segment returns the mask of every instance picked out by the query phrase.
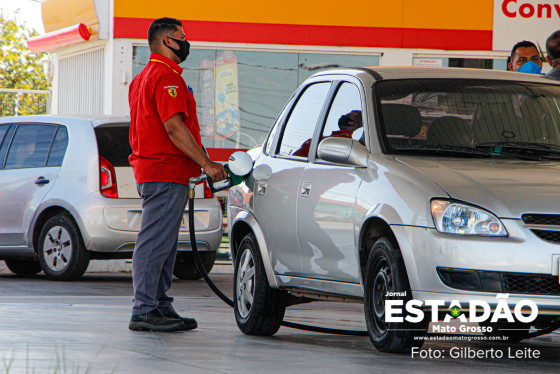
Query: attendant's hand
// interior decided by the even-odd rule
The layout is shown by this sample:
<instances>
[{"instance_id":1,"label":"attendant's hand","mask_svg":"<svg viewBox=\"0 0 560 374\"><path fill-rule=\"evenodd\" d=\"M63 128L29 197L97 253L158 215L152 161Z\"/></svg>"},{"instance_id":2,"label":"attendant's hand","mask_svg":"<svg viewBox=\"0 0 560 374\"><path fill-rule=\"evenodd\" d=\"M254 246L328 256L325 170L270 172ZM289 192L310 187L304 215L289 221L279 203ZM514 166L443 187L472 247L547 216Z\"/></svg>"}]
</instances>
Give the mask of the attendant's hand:
<instances>
[{"instance_id":1,"label":"attendant's hand","mask_svg":"<svg viewBox=\"0 0 560 374\"><path fill-rule=\"evenodd\" d=\"M204 171L211 177L212 181L213 182L217 182L228 178L228 176L227 172L222 164L216 162L210 161L208 164L204 165Z\"/></svg>"}]
</instances>

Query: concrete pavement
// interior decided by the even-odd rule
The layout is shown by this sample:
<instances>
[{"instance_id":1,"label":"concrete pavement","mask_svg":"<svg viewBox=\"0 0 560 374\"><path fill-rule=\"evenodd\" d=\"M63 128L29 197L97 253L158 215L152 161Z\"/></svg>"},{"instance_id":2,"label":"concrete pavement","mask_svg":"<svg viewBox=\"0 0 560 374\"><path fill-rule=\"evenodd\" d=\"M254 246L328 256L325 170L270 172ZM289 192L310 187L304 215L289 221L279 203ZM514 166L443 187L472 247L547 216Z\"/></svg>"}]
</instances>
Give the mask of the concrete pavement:
<instances>
[{"instance_id":1,"label":"concrete pavement","mask_svg":"<svg viewBox=\"0 0 560 374\"><path fill-rule=\"evenodd\" d=\"M542 353L540 359L424 359L381 353L374 349L368 338L326 335L283 328L273 337L252 337L243 335L237 328L232 310L212 294L203 281L174 281L171 293L175 298L175 307L182 314L197 317L199 328L191 332L168 333L130 332L127 327L130 316L132 291L130 274L89 274L78 282L50 282L41 275L30 277L18 277L8 274L0 274L0 373L202 373L360 373L473 372L557 372L560 361L560 335L550 335L520 344L510 344L515 348L539 349ZM361 304L323 303L312 303L288 308L286 320L338 328L365 329ZM231 265L218 266L212 275L219 287L231 294ZM435 348L447 350L454 346L477 349L496 347L486 342L454 343L428 342L423 349Z\"/></svg>"}]
</instances>

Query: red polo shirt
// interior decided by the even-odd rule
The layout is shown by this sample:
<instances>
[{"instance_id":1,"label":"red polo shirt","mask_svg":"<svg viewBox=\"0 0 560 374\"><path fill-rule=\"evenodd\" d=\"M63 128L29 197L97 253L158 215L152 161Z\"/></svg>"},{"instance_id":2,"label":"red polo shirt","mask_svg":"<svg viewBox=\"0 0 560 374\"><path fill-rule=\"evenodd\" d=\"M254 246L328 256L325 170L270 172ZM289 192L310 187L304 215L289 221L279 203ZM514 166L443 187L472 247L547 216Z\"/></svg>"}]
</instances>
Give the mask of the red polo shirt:
<instances>
[{"instance_id":1,"label":"red polo shirt","mask_svg":"<svg viewBox=\"0 0 560 374\"><path fill-rule=\"evenodd\" d=\"M197 143L201 146L200 130L196 112L196 103L193 96L181 75L183 69L173 61L161 55L152 53L150 57L150 61L144 68L132 81L129 88L129 99L131 120L129 138L132 150L129 160L137 183L152 182L172 182L182 184L188 184L190 177L197 176L201 173L200 167L185 154L175 146L169 137L163 123L177 113L182 114L184 124L190 131Z\"/></svg>"}]
</instances>

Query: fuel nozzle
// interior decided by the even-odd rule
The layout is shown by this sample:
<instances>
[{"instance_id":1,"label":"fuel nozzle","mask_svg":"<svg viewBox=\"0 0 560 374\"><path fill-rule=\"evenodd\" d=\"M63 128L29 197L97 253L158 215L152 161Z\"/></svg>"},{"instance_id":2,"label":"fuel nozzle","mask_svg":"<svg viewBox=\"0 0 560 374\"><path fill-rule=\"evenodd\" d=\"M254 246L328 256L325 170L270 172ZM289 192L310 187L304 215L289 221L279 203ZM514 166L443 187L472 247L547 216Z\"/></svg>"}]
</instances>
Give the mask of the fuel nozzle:
<instances>
[{"instance_id":1,"label":"fuel nozzle","mask_svg":"<svg viewBox=\"0 0 560 374\"><path fill-rule=\"evenodd\" d=\"M206 178L213 193L227 189L235 185L237 185L243 182L248 174L252 171L253 160L246 152L238 151L232 154L228 159L228 163L224 165L228 175L227 179L217 182L213 182L210 176L206 175Z\"/></svg>"}]
</instances>

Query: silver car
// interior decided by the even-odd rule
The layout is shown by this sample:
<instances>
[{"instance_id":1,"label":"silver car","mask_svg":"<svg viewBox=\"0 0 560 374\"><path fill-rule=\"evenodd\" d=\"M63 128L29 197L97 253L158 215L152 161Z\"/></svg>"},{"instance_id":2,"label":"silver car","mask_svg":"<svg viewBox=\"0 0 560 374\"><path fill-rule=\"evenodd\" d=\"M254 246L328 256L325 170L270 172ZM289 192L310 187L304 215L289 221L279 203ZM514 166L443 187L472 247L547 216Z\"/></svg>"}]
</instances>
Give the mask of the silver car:
<instances>
[{"instance_id":1,"label":"silver car","mask_svg":"<svg viewBox=\"0 0 560 374\"><path fill-rule=\"evenodd\" d=\"M560 254L560 82L540 76L517 73L464 69L379 67L322 71L307 79L286 104L261 149L253 150L254 169L247 181L229 192L228 223L232 255L235 260L235 316L239 327L245 334L270 335L278 331L286 306L298 302L298 297L363 302L368 332L373 344L382 351L405 351L421 345L429 323L443 320L451 311L454 318L460 315L473 300L486 305L494 316L506 300L512 318L482 319L471 310L470 319L478 318L477 333L506 336L511 342L534 336L534 331L550 331L559 327L560 289L558 268Z\"/></svg>"},{"instance_id":2,"label":"silver car","mask_svg":"<svg viewBox=\"0 0 560 374\"><path fill-rule=\"evenodd\" d=\"M142 209L132 170L128 162L131 151L128 139L130 118L86 118L51 116L22 116L0 118L0 260L4 260L8 268L16 274L35 274L42 270L48 278L58 280L75 280L83 275L91 259L116 259L131 258L141 221ZM200 185L196 192L197 197L195 214L198 245L207 271L213 267L216 252L222 238L222 208L207 186ZM178 254L174 274L182 279L197 279L201 277L193 261L188 232L187 213L179 235Z\"/></svg>"}]
</instances>

